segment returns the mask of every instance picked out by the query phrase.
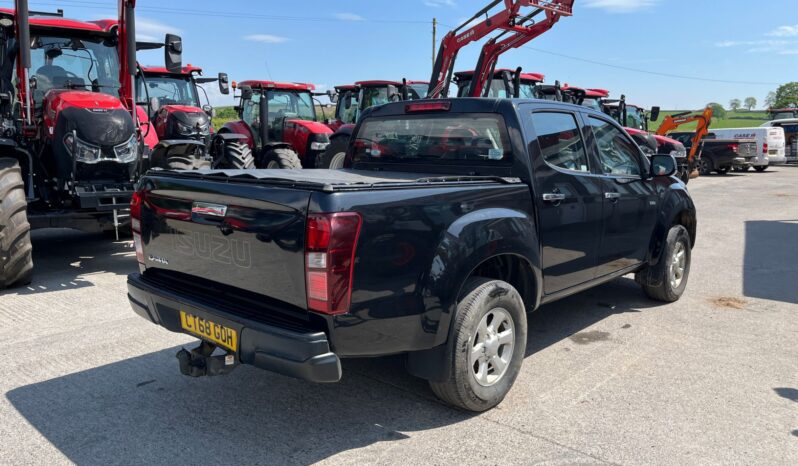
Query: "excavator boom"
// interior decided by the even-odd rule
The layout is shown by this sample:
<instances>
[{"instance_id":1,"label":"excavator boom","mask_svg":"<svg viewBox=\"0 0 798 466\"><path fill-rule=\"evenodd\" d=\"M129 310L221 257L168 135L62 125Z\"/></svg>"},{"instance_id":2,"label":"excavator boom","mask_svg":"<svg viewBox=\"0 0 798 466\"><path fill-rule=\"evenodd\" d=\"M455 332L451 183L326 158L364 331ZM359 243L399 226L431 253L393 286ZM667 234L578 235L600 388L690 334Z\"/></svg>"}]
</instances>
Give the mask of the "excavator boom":
<instances>
[{"instance_id":1,"label":"excavator boom","mask_svg":"<svg viewBox=\"0 0 798 466\"><path fill-rule=\"evenodd\" d=\"M572 16L572 5L574 0L494 0L467 21L446 34L442 40L432 73L427 98L439 98L447 95L457 54L464 47L469 44L480 40L497 30L518 34L525 37L535 25L529 26L523 26L524 18L530 18L542 11L546 12L547 19L539 24L552 23L548 27L533 30L533 38L549 29L561 16ZM508 41L492 60L495 67L495 61L502 52L517 46L510 37ZM520 9L528 7L536 8L533 14L521 18ZM489 12L502 3L504 9L488 17ZM475 84L482 79L475 73L475 79L472 83L472 89L485 84ZM478 19L484 15L486 19L469 27L473 21Z\"/></svg>"}]
</instances>

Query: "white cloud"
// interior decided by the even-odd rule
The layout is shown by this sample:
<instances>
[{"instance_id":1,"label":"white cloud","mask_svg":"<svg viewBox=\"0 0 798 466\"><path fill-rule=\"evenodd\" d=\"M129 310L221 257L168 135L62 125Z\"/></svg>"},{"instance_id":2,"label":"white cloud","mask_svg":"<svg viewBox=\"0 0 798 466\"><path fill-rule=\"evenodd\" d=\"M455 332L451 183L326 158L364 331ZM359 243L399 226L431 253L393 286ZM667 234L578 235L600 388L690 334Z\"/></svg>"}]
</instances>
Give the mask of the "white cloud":
<instances>
[{"instance_id":1,"label":"white cloud","mask_svg":"<svg viewBox=\"0 0 798 466\"><path fill-rule=\"evenodd\" d=\"M141 17L136 17L136 35L138 40L149 41L155 41L162 42L166 33L178 34L182 31L178 28L172 26L161 22Z\"/></svg>"},{"instance_id":2,"label":"white cloud","mask_svg":"<svg viewBox=\"0 0 798 466\"><path fill-rule=\"evenodd\" d=\"M345 21L363 21L366 19L365 18L359 15L352 13L337 13L334 15L337 19Z\"/></svg>"},{"instance_id":3,"label":"white cloud","mask_svg":"<svg viewBox=\"0 0 798 466\"><path fill-rule=\"evenodd\" d=\"M257 42L273 44L282 43L289 41L290 39L285 37L266 34L252 34L244 37L245 40Z\"/></svg>"},{"instance_id":4,"label":"white cloud","mask_svg":"<svg viewBox=\"0 0 798 466\"><path fill-rule=\"evenodd\" d=\"M767 34L768 36L779 37L793 37L798 36L798 24L793 26L781 26L772 31Z\"/></svg>"},{"instance_id":5,"label":"white cloud","mask_svg":"<svg viewBox=\"0 0 798 466\"><path fill-rule=\"evenodd\" d=\"M589 0L585 6L592 8L598 8L606 10L613 13L627 13L637 11L654 5L660 1L658 0Z\"/></svg>"},{"instance_id":6,"label":"white cloud","mask_svg":"<svg viewBox=\"0 0 798 466\"><path fill-rule=\"evenodd\" d=\"M798 49L791 49L789 50L783 50L779 51L779 54L782 55L798 55Z\"/></svg>"},{"instance_id":7,"label":"white cloud","mask_svg":"<svg viewBox=\"0 0 798 466\"><path fill-rule=\"evenodd\" d=\"M748 52L751 53L776 52L781 53L784 48L788 46L792 46L798 44L796 41L778 40L754 40L738 41L728 40L715 43L715 46L721 48L744 47L749 47Z\"/></svg>"},{"instance_id":8,"label":"white cloud","mask_svg":"<svg viewBox=\"0 0 798 466\"><path fill-rule=\"evenodd\" d=\"M454 0L425 0L424 3L426 6L438 8L437 7L445 6L452 7L456 6L456 1Z\"/></svg>"}]
</instances>

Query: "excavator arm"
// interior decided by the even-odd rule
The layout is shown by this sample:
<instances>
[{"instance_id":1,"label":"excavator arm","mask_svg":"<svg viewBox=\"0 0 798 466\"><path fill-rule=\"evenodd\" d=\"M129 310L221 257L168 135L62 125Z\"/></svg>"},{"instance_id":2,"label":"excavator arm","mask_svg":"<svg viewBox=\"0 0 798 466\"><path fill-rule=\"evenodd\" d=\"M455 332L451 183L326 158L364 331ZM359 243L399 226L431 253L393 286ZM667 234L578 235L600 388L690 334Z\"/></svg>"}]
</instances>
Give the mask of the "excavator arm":
<instances>
[{"instance_id":1,"label":"excavator arm","mask_svg":"<svg viewBox=\"0 0 798 466\"><path fill-rule=\"evenodd\" d=\"M656 132L657 135L665 136L669 132L674 130L683 125L697 121L697 127L694 135L692 139L692 144L688 158L689 162L692 163L697 155L702 139L708 134L712 119L713 113L713 108L708 106L701 114L690 114L690 112L681 113L667 116Z\"/></svg>"},{"instance_id":2,"label":"excavator arm","mask_svg":"<svg viewBox=\"0 0 798 466\"><path fill-rule=\"evenodd\" d=\"M447 95L457 54L466 45L480 40L497 30L501 30L526 37L535 26L523 26L524 18L530 18L542 11L546 11L547 19L539 24L551 24L547 27L533 30L537 33L533 38L549 29L561 16L571 16L573 0L494 0L470 19L446 34L442 40L430 80L427 98L439 98ZM492 69L495 65L495 61L501 53L518 45L512 45L513 36L502 41L505 45L501 46L496 42L497 50L493 59L494 65L486 67ZM479 95L485 83L475 74L471 87L473 96L475 88L480 88ZM529 7L537 8L532 14L521 18L520 9ZM504 4L504 9L488 17L489 12L500 4ZM484 20L470 27L471 23L485 15Z\"/></svg>"}]
</instances>

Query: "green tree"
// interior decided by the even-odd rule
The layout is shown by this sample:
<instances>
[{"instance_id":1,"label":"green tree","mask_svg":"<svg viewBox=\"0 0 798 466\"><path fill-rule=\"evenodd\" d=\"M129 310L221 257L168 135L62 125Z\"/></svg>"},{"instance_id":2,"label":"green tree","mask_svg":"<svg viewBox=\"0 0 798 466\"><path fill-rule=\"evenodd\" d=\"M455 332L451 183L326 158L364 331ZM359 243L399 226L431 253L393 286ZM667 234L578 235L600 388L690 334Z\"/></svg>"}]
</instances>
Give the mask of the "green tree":
<instances>
[{"instance_id":1,"label":"green tree","mask_svg":"<svg viewBox=\"0 0 798 466\"><path fill-rule=\"evenodd\" d=\"M747 97L744 101L744 107L748 109L749 112L755 108L756 108L757 102L756 98L752 97Z\"/></svg>"},{"instance_id":2,"label":"green tree","mask_svg":"<svg viewBox=\"0 0 798 466\"><path fill-rule=\"evenodd\" d=\"M729 106L732 111L736 111L740 109L742 105L741 101L738 99L731 99L729 103Z\"/></svg>"},{"instance_id":3,"label":"green tree","mask_svg":"<svg viewBox=\"0 0 798 466\"><path fill-rule=\"evenodd\" d=\"M798 105L798 82L791 82L783 85L778 88L775 93L775 101L772 106L778 108L794 107Z\"/></svg>"},{"instance_id":4,"label":"green tree","mask_svg":"<svg viewBox=\"0 0 798 466\"><path fill-rule=\"evenodd\" d=\"M719 119L723 119L726 115L726 111L724 107L720 104L718 103L712 102L706 105L709 107L712 107L713 111L713 117Z\"/></svg>"},{"instance_id":5,"label":"green tree","mask_svg":"<svg viewBox=\"0 0 798 466\"><path fill-rule=\"evenodd\" d=\"M776 98L776 94L773 90L767 94L767 95L764 102L766 108L771 108L775 106Z\"/></svg>"}]
</instances>

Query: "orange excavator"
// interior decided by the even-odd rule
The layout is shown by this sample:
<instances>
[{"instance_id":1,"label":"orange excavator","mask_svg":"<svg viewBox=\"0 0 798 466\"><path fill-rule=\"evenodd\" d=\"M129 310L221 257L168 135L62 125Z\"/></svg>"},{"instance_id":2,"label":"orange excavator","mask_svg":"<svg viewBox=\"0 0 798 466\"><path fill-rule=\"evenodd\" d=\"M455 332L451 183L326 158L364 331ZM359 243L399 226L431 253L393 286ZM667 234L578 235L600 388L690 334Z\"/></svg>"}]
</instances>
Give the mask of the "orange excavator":
<instances>
[{"instance_id":1,"label":"orange excavator","mask_svg":"<svg viewBox=\"0 0 798 466\"><path fill-rule=\"evenodd\" d=\"M697 128L692 138L692 142L688 156L688 162L691 172L690 177L693 178L697 176L697 171L695 171L695 160L701 147L702 140L709 132L709 128L711 124L713 113L712 107L708 106L700 113L685 112L666 116L662 123L655 133L658 135L663 136L683 125L697 121Z\"/></svg>"}]
</instances>

